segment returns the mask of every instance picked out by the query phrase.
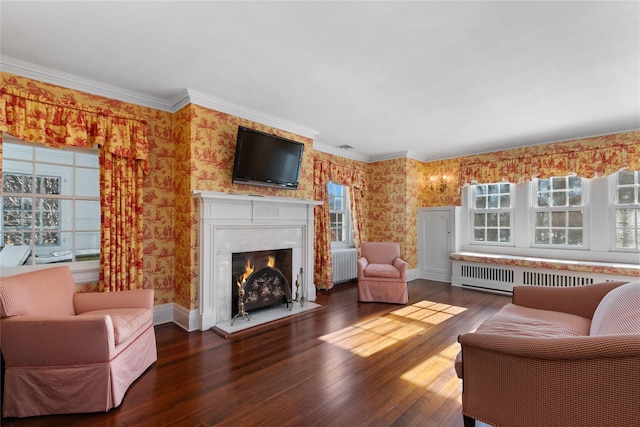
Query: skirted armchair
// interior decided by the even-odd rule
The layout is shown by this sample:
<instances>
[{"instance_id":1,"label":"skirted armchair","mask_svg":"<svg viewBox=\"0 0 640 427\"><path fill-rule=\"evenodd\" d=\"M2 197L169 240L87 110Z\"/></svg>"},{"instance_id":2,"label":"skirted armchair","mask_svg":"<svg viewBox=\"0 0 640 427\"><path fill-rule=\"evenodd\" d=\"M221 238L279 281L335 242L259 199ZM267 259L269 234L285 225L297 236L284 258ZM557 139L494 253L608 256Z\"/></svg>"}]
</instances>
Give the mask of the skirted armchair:
<instances>
[{"instance_id":1,"label":"skirted armchair","mask_svg":"<svg viewBox=\"0 0 640 427\"><path fill-rule=\"evenodd\" d=\"M5 361L2 417L23 417L39 415L106 411L121 404L128 387L157 359L155 333L153 326L153 291L148 289L108 293L101 292L77 293L72 275L67 266L61 266L0 278L0 345Z\"/></svg>"},{"instance_id":2,"label":"skirted armchair","mask_svg":"<svg viewBox=\"0 0 640 427\"><path fill-rule=\"evenodd\" d=\"M400 258L400 244L392 242L363 242L361 246L361 256L358 261L358 296L360 302L379 302L403 304L408 303L408 294L406 278L407 262Z\"/></svg>"},{"instance_id":3,"label":"skirted armchair","mask_svg":"<svg viewBox=\"0 0 640 427\"><path fill-rule=\"evenodd\" d=\"M473 426L476 419L497 427L573 427L640 426L640 283L607 282L576 287L557 288L533 286L515 286L513 292L513 301L480 325L476 331L458 336L461 347L455 366L459 377L463 379L462 406L465 426Z\"/></svg>"}]
</instances>

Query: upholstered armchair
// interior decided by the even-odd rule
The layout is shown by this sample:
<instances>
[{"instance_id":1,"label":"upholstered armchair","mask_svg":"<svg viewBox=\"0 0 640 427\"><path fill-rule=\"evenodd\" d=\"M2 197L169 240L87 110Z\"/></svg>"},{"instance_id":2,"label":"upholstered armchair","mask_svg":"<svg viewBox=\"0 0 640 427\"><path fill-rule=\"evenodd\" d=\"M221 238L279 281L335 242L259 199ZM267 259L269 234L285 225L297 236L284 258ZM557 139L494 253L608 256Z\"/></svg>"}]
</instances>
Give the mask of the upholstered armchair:
<instances>
[{"instance_id":1,"label":"upholstered armchair","mask_svg":"<svg viewBox=\"0 0 640 427\"><path fill-rule=\"evenodd\" d=\"M157 359L155 333L153 327L153 291L148 289L108 293L101 292L77 293L73 277L68 267L61 266L0 278L0 345L5 361L3 396L3 417L23 417L39 415L106 411L121 404L128 387Z\"/></svg>"},{"instance_id":2,"label":"upholstered armchair","mask_svg":"<svg viewBox=\"0 0 640 427\"><path fill-rule=\"evenodd\" d=\"M475 331L458 336L462 349L456 361L456 370L462 381L462 409L465 427L473 426L476 419L494 426L525 427L573 427L640 426L640 283L607 282L577 287L557 288L533 286L515 286L513 292L513 301L484 322Z\"/></svg>"},{"instance_id":3,"label":"upholstered armchair","mask_svg":"<svg viewBox=\"0 0 640 427\"><path fill-rule=\"evenodd\" d=\"M408 294L406 278L407 262L400 258L400 244L392 242L362 242L361 247L361 256L358 260L358 296L360 302L379 302L405 304L408 302Z\"/></svg>"}]
</instances>

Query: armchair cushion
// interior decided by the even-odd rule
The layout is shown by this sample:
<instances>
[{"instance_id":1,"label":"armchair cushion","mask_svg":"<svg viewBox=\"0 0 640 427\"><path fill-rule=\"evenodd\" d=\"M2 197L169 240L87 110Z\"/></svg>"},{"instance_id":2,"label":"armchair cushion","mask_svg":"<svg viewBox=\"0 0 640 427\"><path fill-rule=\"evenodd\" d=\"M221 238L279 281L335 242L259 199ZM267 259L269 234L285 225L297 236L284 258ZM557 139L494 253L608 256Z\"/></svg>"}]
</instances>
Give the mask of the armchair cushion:
<instances>
[{"instance_id":1,"label":"armchair cushion","mask_svg":"<svg viewBox=\"0 0 640 427\"><path fill-rule=\"evenodd\" d=\"M133 336L146 325L153 321L152 313L150 310L142 308L121 308L119 309L112 309L98 310L86 312L79 315L80 317L85 316L93 316L97 315L110 316L113 326L115 346L125 342Z\"/></svg>"},{"instance_id":2,"label":"armchair cushion","mask_svg":"<svg viewBox=\"0 0 640 427\"><path fill-rule=\"evenodd\" d=\"M390 264L376 264L370 263L365 267L364 272L364 277L372 277L395 278L400 278L400 271L394 266Z\"/></svg>"}]
</instances>

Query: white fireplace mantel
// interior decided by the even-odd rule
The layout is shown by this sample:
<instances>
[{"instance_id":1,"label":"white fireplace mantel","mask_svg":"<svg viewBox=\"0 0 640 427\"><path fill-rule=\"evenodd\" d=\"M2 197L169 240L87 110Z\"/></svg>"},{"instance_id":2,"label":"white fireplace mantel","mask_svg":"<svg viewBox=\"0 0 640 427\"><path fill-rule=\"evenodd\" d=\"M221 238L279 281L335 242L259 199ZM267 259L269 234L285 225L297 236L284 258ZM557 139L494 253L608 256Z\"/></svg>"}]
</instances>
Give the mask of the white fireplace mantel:
<instances>
[{"instance_id":1,"label":"white fireplace mantel","mask_svg":"<svg viewBox=\"0 0 640 427\"><path fill-rule=\"evenodd\" d=\"M313 280L314 254L314 208L322 202L305 199L199 191L195 191L193 196L199 199L199 212L200 230L199 241L200 263L198 307L198 326L200 330L206 330L222 322L229 322L231 318L232 282L231 259L232 253L292 248L292 265L293 277L288 279L292 285L302 269L300 281L305 290L309 301L315 301L316 295Z\"/></svg>"}]
</instances>

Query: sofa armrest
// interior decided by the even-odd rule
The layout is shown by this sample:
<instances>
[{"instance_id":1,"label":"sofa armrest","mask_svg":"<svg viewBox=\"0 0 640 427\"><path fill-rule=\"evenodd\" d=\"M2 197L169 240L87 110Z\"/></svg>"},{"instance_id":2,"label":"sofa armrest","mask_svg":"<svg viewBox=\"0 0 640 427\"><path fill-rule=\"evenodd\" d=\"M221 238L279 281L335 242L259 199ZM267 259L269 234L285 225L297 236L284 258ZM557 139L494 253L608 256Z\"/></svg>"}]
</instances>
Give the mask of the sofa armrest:
<instances>
[{"instance_id":1,"label":"sofa armrest","mask_svg":"<svg viewBox=\"0 0 640 427\"><path fill-rule=\"evenodd\" d=\"M79 314L92 311L108 309L131 308L146 308L153 309L154 297L154 291L150 289L133 290L114 292L98 292L74 293L74 305L75 313Z\"/></svg>"},{"instance_id":2,"label":"sofa armrest","mask_svg":"<svg viewBox=\"0 0 640 427\"><path fill-rule=\"evenodd\" d=\"M115 353L115 346L113 325L110 316L104 315L88 315L86 316L57 316L53 317L31 316L19 316L3 319L0 323L2 334L0 338L0 344L7 366L69 365L103 362L109 361Z\"/></svg>"},{"instance_id":3,"label":"sofa armrest","mask_svg":"<svg viewBox=\"0 0 640 427\"><path fill-rule=\"evenodd\" d=\"M562 312L572 314L591 319L599 303L606 294L613 289L628 282L604 282L602 283L571 287L552 287L525 285L518 285L513 287L513 303L520 306L531 308Z\"/></svg>"},{"instance_id":4,"label":"sofa armrest","mask_svg":"<svg viewBox=\"0 0 640 427\"><path fill-rule=\"evenodd\" d=\"M640 357L640 334L631 334L588 336L547 337L513 336L474 332L460 335L458 339L464 352L465 348L474 347L492 352L528 359L551 360L579 360L605 358Z\"/></svg>"},{"instance_id":5,"label":"sofa armrest","mask_svg":"<svg viewBox=\"0 0 640 427\"><path fill-rule=\"evenodd\" d=\"M360 257L358 260L357 264L358 266L358 276L359 278L364 277L364 271L366 267L367 267L369 263L366 257Z\"/></svg>"},{"instance_id":6,"label":"sofa armrest","mask_svg":"<svg viewBox=\"0 0 640 427\"><path fill-rule=\"evenodd\" d=\"M399 270L401 280L406 281L406 274L408 266L407 262L398 257L396 257L393 262L393 266L397 269Z\"/></svg>"},{"instance_id":7,"label":"sofa armrest","mask_svg":"<svg viewBox=\"0 0 640 427\"><path fill-rule=\"evenodd\" d=\"M544 338L503 336L491 334L472 333L460 336L463 363L462 374L463 380L462 411L465 416L483 421L492 425L524 426L539 425L551 426L565 423L578 426L631 425L640 425L640 406L634 403L640 401L640 388L638 384L638 370L640 366L640 334L627 334L592 337ZM570 417L560 422L558 416Z\"/></svg>"}]
</instances>

